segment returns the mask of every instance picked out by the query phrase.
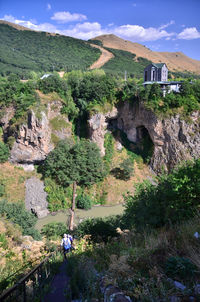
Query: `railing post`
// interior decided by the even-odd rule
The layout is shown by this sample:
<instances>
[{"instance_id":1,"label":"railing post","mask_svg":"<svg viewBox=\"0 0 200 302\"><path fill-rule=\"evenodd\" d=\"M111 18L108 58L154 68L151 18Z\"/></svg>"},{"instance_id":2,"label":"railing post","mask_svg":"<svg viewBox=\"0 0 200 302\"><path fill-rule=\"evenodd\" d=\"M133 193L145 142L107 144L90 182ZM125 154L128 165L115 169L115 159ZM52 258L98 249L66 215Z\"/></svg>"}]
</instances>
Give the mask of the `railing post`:
<instances>
[{"instance_id":1,"label":"railing post","mask_svg":"<svg viewBox=\"0 0 200 302\"><path fill-rule=\"evenodd\" d=\"M24 300L23 298L24 302L28 302L27 301L26 297L27 299L26 292L26 281L24 281L23 284L23 294Z\"/></svg>"}]
</instances>

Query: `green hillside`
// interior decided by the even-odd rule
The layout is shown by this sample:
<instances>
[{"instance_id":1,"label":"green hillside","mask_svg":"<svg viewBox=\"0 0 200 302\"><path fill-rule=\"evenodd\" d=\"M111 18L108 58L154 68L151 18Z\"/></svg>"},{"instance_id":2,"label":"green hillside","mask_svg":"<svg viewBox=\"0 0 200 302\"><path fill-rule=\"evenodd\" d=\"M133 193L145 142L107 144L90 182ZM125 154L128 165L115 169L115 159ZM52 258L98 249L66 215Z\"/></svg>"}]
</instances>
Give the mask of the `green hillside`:
<instances>
[{"instance_id":1,"label":"green hillside","mask_svg":"<svg viewBox=\"0 0 200 302\"><path fill-rule=\"evenodd\" d=\"M0 75L6 75L10 73L15 73L25 78L32 69L37 72L46 71L51 71L55 70L59 71L63 69L69 71L78 69L85 70L95 61L99 58L100 54L99 50L90 46L87 42L77 39L65 36L57 35L51 35L45 32L26 31L18 30L6 24L0 24L0 34L1 38L0 49Z\"/></svg>"},{"instance_id":2,"label":"green hillside","mask_svg":"<svg viewBox=\"0 0 200 302\"><path fill-rule=\"evenodd\" d=\"M123 76L126 70L128 76L133 77L143 77L144 68L149 64L152 62L142 57L138 57L136 61L135 57L136 55L131 53L127 51L120 50L109 48L105 48L109 51L113 53L114 57L106 63L103 67L105 71L105 72L110 73L114 75Z\"/></svg>"}]
</instances>

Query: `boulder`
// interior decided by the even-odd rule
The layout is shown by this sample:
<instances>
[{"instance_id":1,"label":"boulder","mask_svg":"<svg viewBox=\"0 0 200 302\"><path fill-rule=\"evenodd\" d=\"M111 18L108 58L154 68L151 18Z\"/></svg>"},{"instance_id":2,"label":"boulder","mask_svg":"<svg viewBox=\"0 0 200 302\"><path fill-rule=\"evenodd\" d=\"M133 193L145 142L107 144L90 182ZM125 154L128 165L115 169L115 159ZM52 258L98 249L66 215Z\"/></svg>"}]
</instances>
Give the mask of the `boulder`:
<instances>
[{"instance_id":1,"label":"boulder","mask_svg":"<svg viewBox=\"0 0 200 302\"><path fill-rule=\"evenodd\" d=\"M26 189L25 194L25 203L26 209L30 211L35 214L38 218L42 218L46 216L49 212L47 208L48 204L47 199L46 201L47 195L47 194L44 190L44 182L35 177L32 177L26 181L25 185Z\"/></svg>"}]
</instances>

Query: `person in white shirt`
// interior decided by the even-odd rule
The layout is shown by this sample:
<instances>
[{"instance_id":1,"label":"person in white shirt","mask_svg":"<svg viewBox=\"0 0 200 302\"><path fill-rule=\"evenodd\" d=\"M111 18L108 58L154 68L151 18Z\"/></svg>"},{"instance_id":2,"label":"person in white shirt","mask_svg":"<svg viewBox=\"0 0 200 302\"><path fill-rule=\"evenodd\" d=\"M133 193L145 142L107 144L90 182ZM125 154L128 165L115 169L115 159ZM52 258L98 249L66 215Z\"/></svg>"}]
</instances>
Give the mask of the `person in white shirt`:
<instances>
[{"instance_id":1,"label":"person in white shirt","mask_svg":"<svg viewBox=\"0 0 200 302\"><path fill-rule=\"evenodd\" d=\"M61 245L63 248L64 257L66 260L66 254L70 252L71 251L73 239L71 235L67 234L64 234L63 239L62 237Z\"/></svg>"}]
</instances>

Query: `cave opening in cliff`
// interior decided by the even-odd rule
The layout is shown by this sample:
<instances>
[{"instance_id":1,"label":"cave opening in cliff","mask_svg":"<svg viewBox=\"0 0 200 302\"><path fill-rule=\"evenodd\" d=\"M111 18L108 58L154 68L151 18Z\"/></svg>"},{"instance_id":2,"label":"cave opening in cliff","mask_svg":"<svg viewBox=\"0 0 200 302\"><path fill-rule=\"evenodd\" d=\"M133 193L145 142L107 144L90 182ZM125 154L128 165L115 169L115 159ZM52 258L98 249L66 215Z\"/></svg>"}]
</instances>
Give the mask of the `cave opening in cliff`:
<instances>
[{"instance_id":1,"label":"cave opening in cliff","mask_svg":"<svg viewBox=\"0 0 200 302\"><path fill-rule=\"evenodd\" d=\"M138 127L136 127L136 142L137 148L144 161L145 162L149 162L153 154L154 149L154 145L152 140L147 129L142 125Z\"/></svg>"},{"instance_id":2,"label":"cave opening in cliff","mask_svg":"<svg viewBox=\"0 0 200 302\"><path fill-rule=\"evenodd\" d=\"M118 121L120 120L113 118L115 119L108 119L107 122L108 124L107 129L111 132L114 137L116 141L120 142L122 146L131 152L142 157L145 163L149 163L150 160L153 154L154 149L154 145L152 140L149 134L148 130L145 126L141 125L135 128L136 132L135 137L135 141L130 141L126 133L127 132L123 130L124 126L123 120ZM120 128L119 126L120 123Z\"/></svg>"}]
</instances>

